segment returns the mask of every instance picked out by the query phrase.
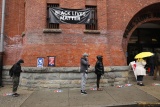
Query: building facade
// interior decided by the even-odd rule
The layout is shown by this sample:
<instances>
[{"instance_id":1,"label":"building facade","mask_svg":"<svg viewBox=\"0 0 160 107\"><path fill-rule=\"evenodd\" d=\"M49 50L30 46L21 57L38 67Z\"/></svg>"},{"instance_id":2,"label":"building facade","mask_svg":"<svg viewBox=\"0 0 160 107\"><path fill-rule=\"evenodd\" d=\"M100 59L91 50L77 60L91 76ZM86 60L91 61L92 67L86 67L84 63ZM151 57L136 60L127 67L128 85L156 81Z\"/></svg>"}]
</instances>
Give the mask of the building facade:
<instances>
[{"instance_id":1,"label":"building facade","mask_svg":"<svg viewBox=\"0 0 160 107\"><path fill-rule=\"evenodd\" d=\"M23 65L31 74L31 71L35 72L40 69L40 73L42 68L37 68L37 58L44 58L44 71L49 70L48 72L58 69L62 67L69 69L73 67L79 67L81 55L85 52L89 54L89 60L92 68L94 67L96 60L96 55L103 55L104 67L115 67L120 66L116 69L118 70L128 65L128 62L134 60L134 56L138 53L142 51L150 51L154 52L155 48L160 48L158 35L160 34L158 30L160 27L160 16L158 11L160 6L160 0L33 0L14 0L10 1L6 0L5 21L4 45L3 66L13 65L18 59L23 58L25 62ZM48 13L50 7L55 7L71 9L84 9L89 8L94 10L94 18L93 16L94 23L90 24L50 24L48 20L49 20ZM55 67L48 67L49 57L55 56Z\"/></svg>"}]
</instances>

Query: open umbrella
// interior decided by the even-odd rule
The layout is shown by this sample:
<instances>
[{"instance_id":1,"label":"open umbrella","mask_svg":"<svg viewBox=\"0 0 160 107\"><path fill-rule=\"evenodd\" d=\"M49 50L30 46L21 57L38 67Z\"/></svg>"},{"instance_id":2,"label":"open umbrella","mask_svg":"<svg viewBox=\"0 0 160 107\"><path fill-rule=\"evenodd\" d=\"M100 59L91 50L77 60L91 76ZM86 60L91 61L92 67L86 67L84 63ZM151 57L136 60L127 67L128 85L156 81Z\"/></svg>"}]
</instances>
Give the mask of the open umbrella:
<instances>
[{"instance_id":1,"label":"open umbrella","mask_svg":"<svg viewBox=\"0 0 160 107\"><path fill-rule=\"evenodd\" d=\"M154 53L150 52L142 52L138 54L133 58L137 59L140 58L149 57L154 55Z\"/></svg>"}]
</instances>

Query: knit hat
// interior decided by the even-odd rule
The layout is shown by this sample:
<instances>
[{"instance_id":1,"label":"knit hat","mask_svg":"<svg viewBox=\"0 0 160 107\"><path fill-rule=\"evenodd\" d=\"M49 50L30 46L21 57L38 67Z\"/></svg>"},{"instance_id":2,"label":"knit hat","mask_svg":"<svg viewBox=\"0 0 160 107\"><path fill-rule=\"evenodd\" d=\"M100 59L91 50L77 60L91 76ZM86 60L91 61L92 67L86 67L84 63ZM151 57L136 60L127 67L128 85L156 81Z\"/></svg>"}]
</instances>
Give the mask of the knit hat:
<instances>
[{"instance_id":1,"label":"knit hat","mask_svg":"<svg viewBox=\"0 0 160 107\"><path fill-rule=\"evenodd\" d=\"M86 53L84 53L83 56L84 57L88 56L88 54Z\"/></svg>"}]
</instances>

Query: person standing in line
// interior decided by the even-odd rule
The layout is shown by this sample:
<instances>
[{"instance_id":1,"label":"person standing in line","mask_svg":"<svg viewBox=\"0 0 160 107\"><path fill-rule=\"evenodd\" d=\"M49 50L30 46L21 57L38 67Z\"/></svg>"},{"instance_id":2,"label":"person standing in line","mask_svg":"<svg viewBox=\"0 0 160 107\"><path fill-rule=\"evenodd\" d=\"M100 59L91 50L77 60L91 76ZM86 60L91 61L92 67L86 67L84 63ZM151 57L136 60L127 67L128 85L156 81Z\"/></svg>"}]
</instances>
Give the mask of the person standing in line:
<instances>
[{"instance_id":1,"label":"person standing in line","mask_svg":"<svg viewBox=\"0 0 160 107\"><path fill-rule=\"evenodd\" d=\"M144 86L143 82L143 78L146 74L146 69L143 67L146 65L146 61L144 59L140 58L141 59L137 59L136 64L135 73L137 76L137 85L142 86Z\"/></svg>"},{"instance_id":2,"label":"person standing in line","mask_svg":"<svg viewBox=\"0 0 160 107\"><path fill-rule=\"evenodd\" d=\"M13 92L12 96L14 97L18 97L19 95L17 92L16 94L17 90L17 89L19 85L20 73L22 72L21 67L21 63L25 63L24 62L21 58L18 62L13 65L11 69L13 73L13 77L12 75L13 79L12 77L13 83L13 87L12 92Z\"/></svg>"},{"instance_id":3,"label":"person standing in line","mask_svg":"<svg viewBox=\"0 0 160 107\"><path fill-rule=\"evenodd\" d=\"M80 61L80 65L81 79L81 94L87 94L86 90L85 89L87 77L88 71L88 69L90 65L88 59L88 54L86 53L84 53L83 56Z\"/></svg>"},{"instance_id":4,"label":"person standing in line","mask_svg":"<svg viewBox=\"0 0 160 107\"><path fill-rule=\"evenodd\" d=\"M149 76L153 76L154 74L154 70L155 66L154 61L154 56L150 56L148 59L148 62L150 70Z\"/></svg>"},{"instance_id":5,"label":"person standing in line","mask_svg":"<svg viewBox=\"0 0 160 107\"><path fill-rule=\"evenodd\" d=\"M97 61L95 65L95 73L97 76L97 91L102 91L101 87L100 89L99 87L101 76L104 75L104 71L103 60L103 56L99 55L97 57Z\"/></svg>"},{"instance_id":6,"label":"person standing in line","mask_svg":"<svg viewBox=\"0 0 160 107\"><path fill-rule=\"evenodd\" d=\"M155 64L155 68L153 80L156 80L157 78L157 73L158 71L160 77L160 50L156 50L155 57L154 55L155 60L154 58Z\"/></svg>"}]
</instances>

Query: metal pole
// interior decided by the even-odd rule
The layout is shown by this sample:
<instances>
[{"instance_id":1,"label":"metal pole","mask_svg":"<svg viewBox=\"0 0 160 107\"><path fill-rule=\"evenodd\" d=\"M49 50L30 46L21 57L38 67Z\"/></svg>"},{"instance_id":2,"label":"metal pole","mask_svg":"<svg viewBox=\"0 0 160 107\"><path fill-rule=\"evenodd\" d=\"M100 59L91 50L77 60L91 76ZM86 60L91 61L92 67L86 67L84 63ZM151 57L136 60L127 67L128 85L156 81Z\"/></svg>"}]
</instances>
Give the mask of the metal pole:
<instances>
[{"instance_id":1,"label":"metal pole","mask_svg":"<svg viewBox=\"0 0 160 107\"><path fill-rule=\"evenodd\" d=\"M0 87L4 86L3 85L2 82L2 78L3 64L3 58L4 44L4 29L5 15L5 0L2 0L2 13L1 26L1 35L0 48Z\"/></svg>"}]
</instances>

